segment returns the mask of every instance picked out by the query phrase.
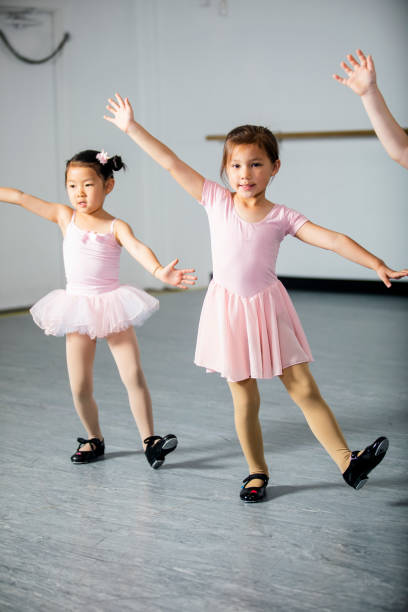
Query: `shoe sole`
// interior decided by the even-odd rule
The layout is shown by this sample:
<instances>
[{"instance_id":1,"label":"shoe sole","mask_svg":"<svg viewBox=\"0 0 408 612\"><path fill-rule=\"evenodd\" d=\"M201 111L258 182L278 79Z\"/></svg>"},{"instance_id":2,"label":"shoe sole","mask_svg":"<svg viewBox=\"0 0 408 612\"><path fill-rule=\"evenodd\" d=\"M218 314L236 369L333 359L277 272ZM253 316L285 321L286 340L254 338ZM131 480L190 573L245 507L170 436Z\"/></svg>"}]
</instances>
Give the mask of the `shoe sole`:
<instances>
[{"instance_id":1,"label":"shoe sole","mask_svg":"<svg viewBox=\"0 0 408 612\"><path fill-rule=\"evenodd\" d=\"M162 447L162 450L166 451L166 454L172 451L176 448L178 443L177 438L172 438L170 439L165 441Z\"/></svg>"},{"instance_id":2,"label":"shoe sole","mask_svg":"<svg viewBox=\"0 0 408 612\"><path fill-rule=\"evenodd\" d=\"M72 464L77 465L81 465L91 463L93 463L104 459L104 456L101 456L94 459L82 461L72 461L71 459Z\"/></svg>"},{"instance_id":3,"label":"shoe sole","mask_svg":"<svg viewBox=\"0 0 408 612\"><path fill-rule=\"evenodd\" d=\"M178 443L177 438L172 438L168 440L167 440L163 443L162 450L163 451L165 451L163 455L166 455L176 449ZM159 469L162 465L164 462L164 458L162 459L156 459L153 463L151 467L154 469Z\"/></svg>"},{"instance_id":4,"label":"shoe sole","mask_svg":"<svg viewBox=\"0 0 408 612\"><path fill-rule=\"evenodd\" d=\"M374 454L375 457L378 457L378 461L372 469L374 469L381 462L385 455L388 449L389 445L389 441L386 437L379 445ZM364 487L367 483L368 479L368 474L362 474L360 478L356 483L355 490L359 490Z\"/></svg>"}]
</instances>

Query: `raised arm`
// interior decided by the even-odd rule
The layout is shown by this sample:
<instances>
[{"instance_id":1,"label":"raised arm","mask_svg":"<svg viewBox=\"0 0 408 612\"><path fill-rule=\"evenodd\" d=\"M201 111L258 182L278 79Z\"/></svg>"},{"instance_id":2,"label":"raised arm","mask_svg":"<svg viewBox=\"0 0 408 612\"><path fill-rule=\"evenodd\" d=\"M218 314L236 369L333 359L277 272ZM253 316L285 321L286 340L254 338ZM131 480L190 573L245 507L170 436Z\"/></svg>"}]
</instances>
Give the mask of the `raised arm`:
<instances>
[{"instance_id":1,"label":"raised arm","mask_svg":"<svg viewBox=\"0 0 408 612\"><path fill-rule=\"evenodd\" d=\"M118 219L115 224L115 236L120 243L129 253L136 260L151 274L163 282L177 287L181 289L187 289L189 285L194 285L197 277L190 274L194 272L194 269L176 269L175 267L178 262L177 258L165 266L161 265L153 251L147 246L135 237L131 228L128 224Z\"/></svg>"},{"instance_id":2,"label":"raised arm","mask_svg":"<svg viewBox=\"0 0 408 612\"><path fill-rule=\"evenodd\" d=\"M360 63L350 54L346 56L351 65L351 69L345 61L341 62L341 66L347 75L347 78L343 78L336 74L332 74L334 79L347 86L360 96L377 136L392 159L404 167L408 169L408 136L401 126L397 123L387 106L383 97L377 85L374 63L371 55L365 56L361 49L356 51Z\"/></svg>"},{"instance_id":3,"label":"raised arm","mask_svg":"<svg viewBox=\"0 0 408 612\"><path fill-rule=\"evenodd\" d=\"M397 271L388 268L383 261L365 249L359 244L346 235L324 228L308 221L296 232L296 237L302 241L311 245L332 251L345 258L358 264L374 270L385 285L389 288L391 287L390 279L397 279L408 276L408 269Z\"/></svg>"},{"instance_id":4,"label":"raised arm","mask_svg":"<svg viewBox=\"0 0 408 612\"><path fill-rule=\"evenodd\" d=\"M46 201L25 193L17 189L11 188L0 188L0 201L20 206L25 209L35 214L55 223L58 223L61 227L68 222L72 214L72 209L65 205Z\"/></svg>"},{"instance_id":5,"label":"raised arm","mask_svg":"<svg viewBox=\"0 0 408 612\"><path fill-rule=\"evenodd\" d=\"M104 115L104 119L114 124L125 133L141 148L172 175L175 180L191 195L197 200L201 200L204 178L197 172L176 156L176 154L165 145L154 137L138 123L134 119L134 113L130 102L128 98L122 99L121 95L115 93L116 100L109 98L109 103L106 108L113 116Z\"/></svg>"}]
</instances>

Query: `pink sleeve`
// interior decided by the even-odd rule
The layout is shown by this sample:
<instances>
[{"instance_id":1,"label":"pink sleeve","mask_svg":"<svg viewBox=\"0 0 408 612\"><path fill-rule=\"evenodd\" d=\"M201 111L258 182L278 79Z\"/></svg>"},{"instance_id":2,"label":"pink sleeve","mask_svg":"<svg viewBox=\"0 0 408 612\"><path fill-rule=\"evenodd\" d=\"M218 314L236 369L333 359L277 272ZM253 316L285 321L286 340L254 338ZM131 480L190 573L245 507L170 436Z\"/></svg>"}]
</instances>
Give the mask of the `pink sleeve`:
<instances>
[{"instance_id":1,"label":"pink sleeve","mask_svg":"<svg viewBox=\"0 0 408 612\"><path fill-rule=\"evenodd\" d=\"M285 213L286 219L286 234L290 234L294 236L298 230L302 227L302 225L308 221L307 217L306 217L300 213L293 209L286 207Z\"/></svg>"},{"instance_id":2,"label":"pink sleeve","mask_svg":"<svg viewBox=\"0 0 408 612\"><path fill-rule=\"evenodd\" d=\"M200 203L201 204L206 207L213 207L214 203L218 203L224 200L229 193L227 189L215 182L206 179L203 186L202 197Z\"/></svg>"}]
</instances>

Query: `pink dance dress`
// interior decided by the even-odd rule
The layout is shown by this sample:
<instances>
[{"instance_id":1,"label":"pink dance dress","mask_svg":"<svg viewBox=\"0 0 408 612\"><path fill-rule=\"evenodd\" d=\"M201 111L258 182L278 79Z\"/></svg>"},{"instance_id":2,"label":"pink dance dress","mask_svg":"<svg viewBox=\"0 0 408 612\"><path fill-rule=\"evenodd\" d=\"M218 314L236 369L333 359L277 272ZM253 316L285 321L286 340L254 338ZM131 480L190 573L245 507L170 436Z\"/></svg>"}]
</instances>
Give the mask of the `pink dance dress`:
<instances>
[{"instance_id":1,"label":"pink dance dress","mask_svg":"<svg viewBox=\"0 0 408 612\"><path fill-rule=\"evenodd\" d=\"M209 219L213 265L213 279L209 285L202 309L199 325L194 364L204 367L210 372L218 372L230 381L235 382L250 378L271 378L282 373L282 369L295 364L313 361L309 345L294 307L284 287L276 276L275 267L280 243L287 234L294 235L307 220L302 214L276 203L271 210L261 221L252 223L244 221L236 212L231 193L216 183L206 180L204 185L201 203L205 208Z\"/></svg>"},{"instance_id":2,"label":"pink dance dress","mask_svg":"<svg viewBox=\"0 0 408 612\"><path fill-rule=\"evenodd\" d=\"M64 265L67 283L65 290L54 290L34 304L30 311L35 322L48 335L62 336L66 334L75 332L88 335L92 338L101 338L124 330L133 325L140 326L159 308L159 301L143 291L132 286L119 284L119 264L121 247L116 240L113 231L115 220L112 221L110 232L105 235L80 229L75 225L75 211L65 233L63 244Z\"/></svg>"}]
</instances>

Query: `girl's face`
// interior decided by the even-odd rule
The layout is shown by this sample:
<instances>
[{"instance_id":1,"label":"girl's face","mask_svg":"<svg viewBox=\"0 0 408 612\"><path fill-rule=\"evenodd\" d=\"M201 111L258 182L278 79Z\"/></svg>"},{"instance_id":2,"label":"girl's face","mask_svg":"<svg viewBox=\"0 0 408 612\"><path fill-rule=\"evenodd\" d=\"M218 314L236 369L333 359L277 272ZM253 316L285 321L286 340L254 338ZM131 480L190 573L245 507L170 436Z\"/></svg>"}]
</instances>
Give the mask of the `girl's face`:
<instances>
[{"instance_id":1,"label":"girl's face","mask_svg":"<svg viewBox=\"0 0 408 612\"><path fill-rule=\"evenodd\" d=\"M271 178L279 171L280 165L280 160L272 163L265 151L256 144L243 144L237 145L233 148L227 164L226 171L231 188L242 198L252 198L261 195L265 190Z\"/></svg>"},{"instance_id":2,"label":"girl's face","mask_svg":"<svg viewBox=\"0 0 408 612\"><path fill-rule=\"evenodd\" d=\"M104 181L92 167L70 164L67 171L66 187L70 202L74 209L85 214L92 214L101 209L103 205L106 195L112 191L115 179L111 178Z\"/></svg>"}]
</instances>

